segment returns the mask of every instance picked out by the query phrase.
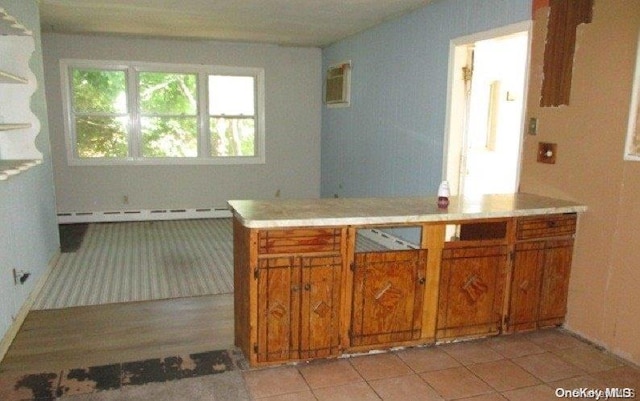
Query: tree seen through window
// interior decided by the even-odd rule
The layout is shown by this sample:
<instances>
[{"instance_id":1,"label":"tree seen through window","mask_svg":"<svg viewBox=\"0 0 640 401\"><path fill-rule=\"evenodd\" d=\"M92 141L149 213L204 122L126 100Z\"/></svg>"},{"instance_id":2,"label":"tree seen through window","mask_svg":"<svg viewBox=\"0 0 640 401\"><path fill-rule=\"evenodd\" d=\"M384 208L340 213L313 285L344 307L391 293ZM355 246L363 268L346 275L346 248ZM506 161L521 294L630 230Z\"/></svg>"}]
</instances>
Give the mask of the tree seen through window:
<instances>
[{"instance_id":1,"label":"tree seen through window","mask_svg":"<svg viewBox=\"0 0 640 401\"><path fill-rule=\"evenodd\" d=\"M74 156L80 159L124 159L131 160L177 158L203 158L253 157L257 155L257 117L256 76L249 75L213 74L200 71L188 72L171 72L144 70L128 66L108 68L87 68L70 66L70 120L73 125ZM206 86L206 96L202 96L198 86L202 83Z\"/></svg>"}]
</instances>

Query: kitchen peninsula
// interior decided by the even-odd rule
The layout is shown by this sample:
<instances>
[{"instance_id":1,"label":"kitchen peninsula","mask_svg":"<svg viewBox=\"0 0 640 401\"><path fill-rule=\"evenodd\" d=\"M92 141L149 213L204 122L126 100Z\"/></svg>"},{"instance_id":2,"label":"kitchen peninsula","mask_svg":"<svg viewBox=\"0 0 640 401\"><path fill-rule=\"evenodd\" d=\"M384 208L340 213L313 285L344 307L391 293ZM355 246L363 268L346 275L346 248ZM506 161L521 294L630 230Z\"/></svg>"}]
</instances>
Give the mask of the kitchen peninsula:
<instances>
[{"instance_id":1,"label":"kitchen peninsula","mask_svg":"<svg viewBox=\"0 0 640 401\"><path fill-rule=\"evenodd\" d=\"M578 213L586 211L586 207L577 203L527 194L510 194L465 198L452 197L448 209L438 209L435 197L413 198L356 198L268 200L231 200L229 205L233 213L234 259L235 342L253 366L337 356L341 354L530 330L561 324L564 320L573 245Z\"/></svg>"}]
</instances>

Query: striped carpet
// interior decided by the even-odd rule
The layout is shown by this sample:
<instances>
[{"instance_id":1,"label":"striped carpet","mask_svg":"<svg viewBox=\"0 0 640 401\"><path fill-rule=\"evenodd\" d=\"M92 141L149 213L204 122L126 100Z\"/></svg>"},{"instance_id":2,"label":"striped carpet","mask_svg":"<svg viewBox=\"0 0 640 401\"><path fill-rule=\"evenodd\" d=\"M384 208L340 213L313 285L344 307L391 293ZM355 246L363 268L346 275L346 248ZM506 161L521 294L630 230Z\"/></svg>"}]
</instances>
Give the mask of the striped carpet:
<instances>
[{"instance_id":1,"label":"striped carpet","mask_svg":"<svg viewBox=\"0 0 640 401\"><path fill-rule=\"evenodd\" d=\"M211 219L104 223L90 224L79 248L73 253L62 253L31 309L40 310L136 301L141 301L229 293L233 292L233 240L231 219ZM357 239L357 251L380 251L388 248L358 234Z\"/></svg>"},{"instance_id":2,"label":"striped carpet","mask_svg":"<svg viewBox=\"0 0 640 401\"><path fill-rule=\"evenodd\" d=\"M33 309L50 309L111 303L230 293L233 291L233 252L231 219L203 219L199 220L181 220L90 224L82 244L76 252L62 254L35 302Z\"/></svg>"}]
</instances>

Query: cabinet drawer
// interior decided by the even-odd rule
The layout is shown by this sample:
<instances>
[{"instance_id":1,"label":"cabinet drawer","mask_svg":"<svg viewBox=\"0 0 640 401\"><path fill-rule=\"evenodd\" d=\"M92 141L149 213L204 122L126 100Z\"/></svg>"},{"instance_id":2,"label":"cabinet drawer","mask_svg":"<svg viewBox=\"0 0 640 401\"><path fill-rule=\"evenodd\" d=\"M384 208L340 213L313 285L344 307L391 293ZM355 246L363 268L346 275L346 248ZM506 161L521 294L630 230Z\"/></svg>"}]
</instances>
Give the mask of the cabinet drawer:
<instances>
[{"instance_id":1,"label":"cabinet drawer","mask_svg":"<svg viewBox=\"0 0 640 401\"><path fill-rule=\"evenodd\" d=\"M260 254L291 254L302 253L325 252L340 252L341 244L341 230L330 228L306 229L294 229L268 230L259 232L258 237L259 246L258 250Z\"/></svg>"},{"instance_id":2,"label":"cabinet drawer","mask_svg":"<svg viewBox=\"0 0 640 401\"><path fill-rule=\"evenodd\" d=\"M560 215L538 216L518 218L517 227L517 239L521 240L539 238L573 235L576 230L577 214L562 214Z\"/></svg>"}]
</instances>

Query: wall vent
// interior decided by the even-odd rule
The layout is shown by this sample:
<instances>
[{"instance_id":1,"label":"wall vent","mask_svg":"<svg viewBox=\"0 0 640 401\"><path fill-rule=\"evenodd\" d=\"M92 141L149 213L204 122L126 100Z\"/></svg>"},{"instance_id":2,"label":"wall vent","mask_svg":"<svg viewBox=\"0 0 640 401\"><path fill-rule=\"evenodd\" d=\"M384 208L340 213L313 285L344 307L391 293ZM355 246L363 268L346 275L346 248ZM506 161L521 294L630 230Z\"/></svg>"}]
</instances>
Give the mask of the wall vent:
<instances>
[{"instance_id":1,"label":"wall vent","mask_svg":"<svg viewBox=\"0 0 640 401\"><path fill-rule=\"evenodd\" d=\"M348 61L332 65L327 70L325 84L325 102L328 107L348 107L350 104L350 94L351 62Z\"/></svg>"}]
</instances>

